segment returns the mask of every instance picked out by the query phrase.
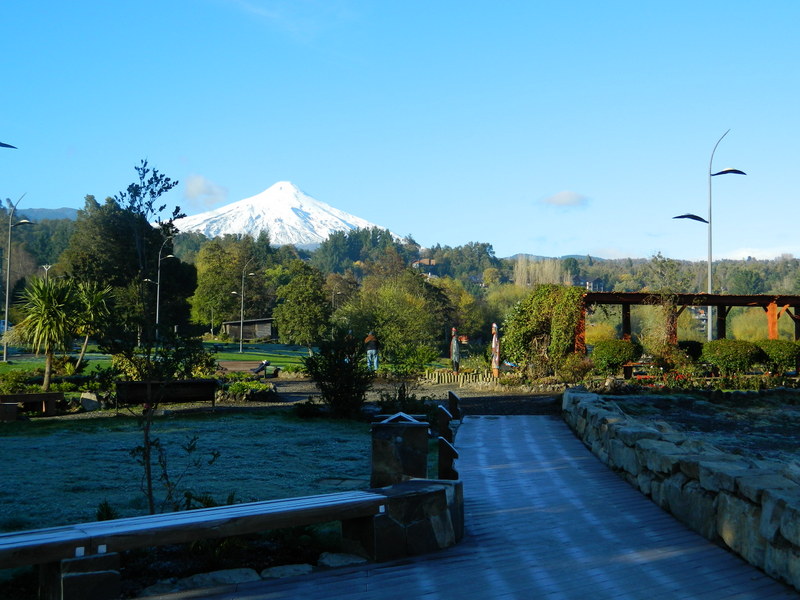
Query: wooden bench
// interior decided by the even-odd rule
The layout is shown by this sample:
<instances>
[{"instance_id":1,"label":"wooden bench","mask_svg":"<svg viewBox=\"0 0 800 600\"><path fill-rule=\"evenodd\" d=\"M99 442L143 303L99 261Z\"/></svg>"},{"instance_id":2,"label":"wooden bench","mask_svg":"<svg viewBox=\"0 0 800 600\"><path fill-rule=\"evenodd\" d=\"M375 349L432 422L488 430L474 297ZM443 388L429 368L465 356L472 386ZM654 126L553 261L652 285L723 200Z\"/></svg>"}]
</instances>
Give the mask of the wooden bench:
<instances>
[{"instance_id":1,"label":"wooden bench","mask_svg":"<svg viewBox=\"0 0 800 600\"><path fill-rule=\"evenodd\" d=\"M34 530L0 534L0 569L29 565L47 565L49 571L58 573L57 582L42 576L42 584L50 590L61 585L59 561L77 558L89 560L130 549L182 543L203 539L235 536L282 528L334 521L346 522L364 518L370 518L385 511L387 499L384 495L361 491L350 491L321 495L256 502L79 524ZM53 563L58 567L54 572Z\"/></svg>"},{"instance_id":2,"label":"wooden bench","mask_svg":"<svg viewBox=\"0 0 800 600\"><path fill-rule=\"evenodd\" d=\"M195 380L155 381L119 381L115 384L118 404L143 404L150 400L161 403L202 402L210 401L213 408L215 401L215 395L219 385L216 379L193 379Z\"/></svg>"},{"instance_id":3,"label":"wooden bench","mask_svg":"<svg viewBox=\"0 0 800 600\"><path fill-rule=\"evenodd\" d=\"M629 362L622 365L624 379L632 379L635 370L647 369L653 366L652 363L636 362Z\"/></svg>"},{"instance_id":4,"label":"wooden bench","mask_svg":"<svg viewBox=\"0 0 800 600\"><path fill-rule=\"evenodd\" d=\"M54 415L56 411L56 403L64 400L64 396L63 392L43 392L39 393L27 393L5 394L0 394L0 402L3 406L2 414L5 421L5 415L14 416L6 420L15 420L17 411L11 409L11 405L17 406L22 405L22 412L36 412L48 416Z\"/></svg>"}]
</instances>

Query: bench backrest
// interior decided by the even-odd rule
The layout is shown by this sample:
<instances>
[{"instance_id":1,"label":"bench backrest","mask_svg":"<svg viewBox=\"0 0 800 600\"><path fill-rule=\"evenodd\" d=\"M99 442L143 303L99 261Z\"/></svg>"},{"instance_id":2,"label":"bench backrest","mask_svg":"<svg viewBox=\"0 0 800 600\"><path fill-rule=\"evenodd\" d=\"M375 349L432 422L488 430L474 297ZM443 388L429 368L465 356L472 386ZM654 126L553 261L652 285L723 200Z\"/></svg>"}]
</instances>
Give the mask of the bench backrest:
<instances>
[{"instance_id":1,"label":"bench backrest","mask_svg":"<svg viewBox=\"0 0 800 600\"><path fill-rule=\"evenodd\" d=\"M143 381L120 381L116 383L117 400L122 404L140 404L148 401L161 402L214 401L216 389L218 388L218 382L214 379L205 379L201 380L183 380L162 382L156 381L151 382Z\"/></svg>"},{"instance_id":2,"label":"bench backrest","mask_svg":"<svg viewBox=\"0 0 800 600\"><path fill-rule=\"evenodd\" d=\"M329 494L238 504L171 513L164 513L29 531L0 534L0 569L24 565L46 563L79 555L91 555L143 547L181 543L206 538L225 537L288 527L371 516L382 512L387 498L380 494L361 491L352 491Z\"/></svg>"}]
</instances>

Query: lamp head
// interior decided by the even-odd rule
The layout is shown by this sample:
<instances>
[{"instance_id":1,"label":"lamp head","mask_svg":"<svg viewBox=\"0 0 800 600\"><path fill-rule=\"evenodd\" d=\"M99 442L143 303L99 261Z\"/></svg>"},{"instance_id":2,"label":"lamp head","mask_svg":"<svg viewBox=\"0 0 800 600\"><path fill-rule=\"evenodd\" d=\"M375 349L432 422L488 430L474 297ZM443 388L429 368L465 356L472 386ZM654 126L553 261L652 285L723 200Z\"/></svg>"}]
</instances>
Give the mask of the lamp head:
<instances>
[{"instance_id":1,"label":"lamp head","mask_svg":"<svg viewBox=\"0 0 800 600\"><path fill-rule=\"evenodd\" d=\"M685 214L673 217L673 219L689 219L694 220L705 223L709 222L705 219L697 215L689 213L688 213L686 214Z\"/></svg>"},{"instance_id":2,"label":"lamp head","mask_svg":"<svg viewBox=\"0 0 800 600\"><path fill-rule=\"evenodd\" d=\"M727 174L733 174L746 175L746 173L738 169L732 168L727 168L715 173L710 174L712 177L715 176Z\"/></svg>"}]
</instances>

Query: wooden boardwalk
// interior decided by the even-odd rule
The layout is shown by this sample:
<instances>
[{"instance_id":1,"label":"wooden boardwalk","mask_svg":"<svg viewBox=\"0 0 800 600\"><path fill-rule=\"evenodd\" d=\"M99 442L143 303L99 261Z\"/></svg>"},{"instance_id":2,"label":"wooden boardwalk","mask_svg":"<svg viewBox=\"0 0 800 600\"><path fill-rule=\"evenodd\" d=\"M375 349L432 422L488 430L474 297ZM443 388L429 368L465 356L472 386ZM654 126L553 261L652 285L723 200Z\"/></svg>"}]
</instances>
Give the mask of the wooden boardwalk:
<instances>
[{"instance_id":1,"label":"wooden boardwalk","mask_svg":"<svg viewBox=\"0 0 800 600\"><path fill-rule=\"evenodd\" d=\"M458 465L464 484L467 535L459 546L417 559L332 570L297 578L243 584L234 589L199 590L162 597L173 599L203 598L207 600L328 599L491 599L506 598L563 600L567 599L618 600L694 599L701 600L764 600L798 598L797 593L684 527L599 463L558 418L547 416L468 417L458 432L457 446L461 455Z\"/></svg>"}]
</instances>

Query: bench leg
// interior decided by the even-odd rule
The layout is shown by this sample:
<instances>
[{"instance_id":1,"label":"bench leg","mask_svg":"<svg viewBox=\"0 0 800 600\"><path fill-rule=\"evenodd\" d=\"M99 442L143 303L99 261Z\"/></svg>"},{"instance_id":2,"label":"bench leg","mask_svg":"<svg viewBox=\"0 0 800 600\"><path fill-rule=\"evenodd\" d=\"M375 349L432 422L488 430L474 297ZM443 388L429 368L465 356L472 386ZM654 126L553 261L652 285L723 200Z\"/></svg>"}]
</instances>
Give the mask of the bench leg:
<instances>
[{"instance_id":1,"label":"bench leg","mask_svg":"<svg viewBox=\"0 0 800 600\"><path fill-rule=\"evenodd\" d=\"M18 412L18 407L16 403L0 403L0 421L16 421Z\"/></svg>"},{"instance_id":2,"label":"bench leg","mask_svg":"<svg viewBox=\"0 0 800 600\"><path fill-rule=\"evenodd\" d=\"M39 566L39 576L40 598L44 600L115 600L120 597L121 589L119 566L119 556L116 552L62 560L59 564L58 562Z\"/></svg>"},{"instance_id":3,"label":"bench leg","mask_svg":"<svg viewBox=\"0 0 800 600\"><path fill-rule=\"evenodd\" d=\"M55 414L56 403L55 399L50 398L43 402L43 414L46 416L51 416Z\"/></svg>"},{"instance_id":4,"label":"bench leg","mask_svg":"<svg viewBox=\"0 0 800 600\"><path fill-rule=\"evenodd\" d=\"M376 556L375 539L375 521L376 517L370 516L345 520L341 521L342 535L342 544L344 552L361 556L370 560L375 560Z\"/></svg>"},{"instance_id":5,"label":"bench leg","mask_svg":"<svg viewBox=\"0 0 800 600\"><path fill-rule=\"evenodd\" d=\"M463 538L464 532L463 499L463 483L459 481L413 480L376 490L387 496L386 511L373 517L342 521L342 534L344 551L359 554L377 562L400 559L436 551L452 546Z\"/></svg>"}]
</instances>

